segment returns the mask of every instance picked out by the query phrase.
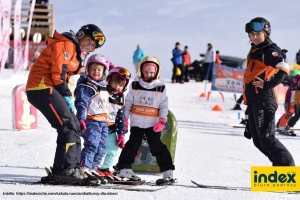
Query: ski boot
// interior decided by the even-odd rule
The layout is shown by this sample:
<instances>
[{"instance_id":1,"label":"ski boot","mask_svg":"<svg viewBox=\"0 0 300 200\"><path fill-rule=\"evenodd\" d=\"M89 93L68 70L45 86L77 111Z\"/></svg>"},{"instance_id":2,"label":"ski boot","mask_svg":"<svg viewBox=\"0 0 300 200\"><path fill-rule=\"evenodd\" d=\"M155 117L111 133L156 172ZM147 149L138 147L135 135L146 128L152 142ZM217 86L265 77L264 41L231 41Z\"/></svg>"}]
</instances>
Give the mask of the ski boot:
<instances>
[{"instance_id":1,"label":"ski boot","mask_svg":"<svg viewBox=\"0 0 300 200\"><path fill-rule=\"evenodd\" d=\"M136 175L135 174L132 170L133 169L122 169L118 171L117 172L115 175L116 176L122 178L120 179L127 178L128 180L135 181L141 181L141 178Z\"/></svg>"},{"instance_id":2,"label":"ski boot","mask_svg":"<svg viewBox=\"0 0 300 200\"><path fill-rule=\"evenodd\" d=\"M172 184L176 183L176 179L173 178L173 170L169 170L162 172L163 176L163 178L162 179L158 179L156 182L156 185L160 186L167 185L174 185Z\"/></svg>"},{"instance_id":3,"label":"ski boot","mask_svg":"<svg viewBox=\"0 0 300 200\"><path fill-rule=\"evenodd\" d=\"M279 127L278 129L278 133L284 135L292 136L296 136L296 135L292 129L291 131L289 125L285 125L287 126L283 128L284 127Z\"/></svg>"},{"instance_id":4,"label":"ski boot","mask_svg":"<svg viewBox=\"0 0 300 200\"><path fill-rule=\"evenodd\" d=\"M89 184L97 184L98 182L98 180L97 179L97 183L95 182L96 180L91 179L90 180L88 176L82 173L81 173L79 168L69 168L71 169L67 169L59 171L52 171L53 179L53 181L57 184L66 184L64 183L73 184L85 184L89 182L90 182Z\"/></svg>"},{"instance_id":5,"label":"ski boot","mask_svg":"<svg viewBox=\"0 0 300 200\"><path fill-rule=\"evenodd\" d=\"M240 106L241 105L237 103L232 110L242 110Z\"/></svg>"},{"instance_id":6,"label":"ski boot","mask_svg":"<svg viewBox=\"0 0 300 200\"><path fill-rule=\"evenodd\" d=\"M46 184L56 184L53 178L52 170L51 172L46 166L45 168L47 175L48 176L42 177L41 178L41 183Z\"/></svg>"},{"instance_id":7,"label":"ski boot","mask_svg":"<svg viewBox=\"0 0 300 200\"><path fill-rule=\"evenodd\" d=\"M241 120L240 124L246 125L248 121L248 119L243 119L242 117L242 122Z\"/></svg>"},{"instance_id":8,"label":"ski boot","mask_svg":"<svg viewBox=\"0 0 300 200\"><path fill-rule=\"evenodd\" d=\"M109 183L113 183L114 178L114 174L109 171L109 168L103 169L98 168L96 171L97 173L101 174L105 177L108 182Z\"/></svg>"},{"instance_id":9,"label":"ski boot","mask_svg":"<svg viewBox=\"0 0 300 200\"><path fill-rule=\"evenodd\" d=\"M106 178L104 174L100 172L99 174L98 170L90 169L89 171L91 175L97 178L100 182L100 183L104 185L105 184L109 183L109 182Z\"/></svg>"}]
</instances>

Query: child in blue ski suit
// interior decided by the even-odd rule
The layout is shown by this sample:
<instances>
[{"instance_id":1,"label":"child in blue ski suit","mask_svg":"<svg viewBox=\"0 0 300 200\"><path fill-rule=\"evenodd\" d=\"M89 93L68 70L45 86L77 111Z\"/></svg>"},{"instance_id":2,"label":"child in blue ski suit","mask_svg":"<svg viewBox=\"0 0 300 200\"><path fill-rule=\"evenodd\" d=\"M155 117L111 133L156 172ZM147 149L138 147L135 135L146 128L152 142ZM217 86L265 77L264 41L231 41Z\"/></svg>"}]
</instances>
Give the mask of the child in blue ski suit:
<instances>
[{"instance_id":1,"label":"child in blue ski suit","mask_svg":"<svg viewBox=\"0 0 300 200\"><path fill-rule=\"evenodd\" d=\"M84 140L84 147L81 152L80 173L84 174L89 177L95 177L99 180L98 183L103 184L107 183L107 180L95 171L100 163L106 152L108 129L108 98L108 94L105 81L108 73L109 65L108 59L104 56L99 54L94 54L87 60L86 73L87 77L81 77L78 81L74 94L75 98L75 106L77 110L77 114L76 115L84 132L82 136Z\"/></svg>"},{"instance_id":2,"label":"child in blue ski suit","mask_svg":"<svg viewBox=\"0 0 300 200\"><path fill-rule=\"evenodd\" d=\"M97 171L100 175L105 176L109 182L113 181L114 175L108 170L113 164L114 160L117 155L119 146L122 150L125 146L125 142L124 138L127 131L124 130L125 124L125 110L124 103L125 101L124 96L124 92L128 86L129 80L131 76L130 72L126 69L122 67L117 67L110 70L107 80L107 87L109 94L109 109L108 120L109 118L108 127L107 152L99 167Z\"/></svg>"}]
</instances>

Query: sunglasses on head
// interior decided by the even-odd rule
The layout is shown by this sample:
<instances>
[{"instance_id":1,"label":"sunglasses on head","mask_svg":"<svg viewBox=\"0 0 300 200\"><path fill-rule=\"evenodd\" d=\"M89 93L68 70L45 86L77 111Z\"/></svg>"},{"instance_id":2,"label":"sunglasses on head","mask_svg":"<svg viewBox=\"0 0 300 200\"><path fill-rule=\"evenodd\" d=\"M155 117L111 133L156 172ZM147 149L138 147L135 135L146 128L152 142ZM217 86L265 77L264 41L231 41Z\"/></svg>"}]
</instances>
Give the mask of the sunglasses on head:
<instances>
[{"instance_id":1,"label":"sunglasses on head","mask_svg":"<svg viewBox=\"0 0 300 200\"><path fill-rule=\"evenodd\" d=\"M259 22L250 22L246 24L245 28L245 32L249 33L253 31L258 32L262 31L263 29L263 24Z\"/></svg>"},{"instance_id":2,"label":"sunglasses on head","mask_svg":"<svg viewBox=\"0 0 300 200\"><path fill-rule=\"evenodd\" d=\"M92 35L97 42L98 40L98 45L100 45L100 46L104 43L105 39L105 36L103 35L104 34L98 31L94 31L93 30Z\"/></svg>"}]
</instances>

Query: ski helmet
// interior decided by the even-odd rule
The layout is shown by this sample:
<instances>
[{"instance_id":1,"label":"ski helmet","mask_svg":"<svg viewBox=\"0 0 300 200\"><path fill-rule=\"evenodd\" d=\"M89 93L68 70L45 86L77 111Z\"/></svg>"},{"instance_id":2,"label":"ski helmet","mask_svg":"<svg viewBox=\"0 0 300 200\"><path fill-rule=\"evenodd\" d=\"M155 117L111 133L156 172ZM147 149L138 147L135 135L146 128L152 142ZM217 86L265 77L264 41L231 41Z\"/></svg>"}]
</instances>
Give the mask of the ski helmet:
<instances>
[{"instance_id":1,"label":"ski helmet","mask_svg":"<svg viewBox=\"0 0 300 200\"><path fill-rule=\"evenodd\" d=\"M108 76L109 68L109 63L108 59L104 56L100 54L95 54L91 56L90 56L88 60L87 59L86 69L86 73L88 76L88 72L89 70L90 64L94 63L98 63L104 66L104 72L103 70L102 80L106 80L107 76Z\"/></svg>"},{"instance_id":2,"label":"ski helmet","mask_svg":"<svg viewBox=\"0 0 300 200\"><path fill-rule=\"evenodd\" d=\"M297 75L300 75L300 71L297 69L295 69L290 72L290 77L293 78Z\"/></svg>"},{"instance_id":3,"label":"ski helmet","mask_svg":"<svg viewBox=\"0 0 300 200\"><path fill-rule=\"evenodd\" d=\"M260 17L255 17L257 18L252 19L250 22L245 25L245 32L250 33L252 31L259 32L263 30L266 32L267 36L270 36L271 32L271 26L269 21L264 18Z\"/></svg>"},{"instance_id":4,"label":"ski helmet","mask_svg":"<svg viewBox=\"0 0 300 200\"><path fill-rule=\"evenodd\" d=\"M108 85L110 85L110 83L113 79L114 77L118 76L124 79L125 83L123 90L124 91L125 91L129 83L129 81L131 77L131 73L126 69L122 67L116 67L112 69L109 72L109 74L107 78Z\"/></svg>"},{"instance_id":5,"label":"ski helmet","mask_svg":"<svg viewBox=\"0 0 300 200\"><path fill-rule=\"evenodd\" d=\"M103 33L99 27L93 24L89 24L82 26L76 34L76 36L80 39L85 35L92 37L90 38L96 42L96 48L103 46L106 40L106 39Z\"/></svg>"},{"instance_id":6,"label":"ski helmet","mask_svg":"<svg viewBox=\"0 0 300 200\"><path fill-rule=\"evenodd\" d=\"M147 63L151 62L149 63L154 63L157 67L157 71L154 77L154 79L158 79L158 78L160 71L160 64L157 58L153 56L147 56L145 57L140 61L138 71L138 76L142 78L144 77L143 72L142 74L143 64Z\"/></svg>"}]
</instances>

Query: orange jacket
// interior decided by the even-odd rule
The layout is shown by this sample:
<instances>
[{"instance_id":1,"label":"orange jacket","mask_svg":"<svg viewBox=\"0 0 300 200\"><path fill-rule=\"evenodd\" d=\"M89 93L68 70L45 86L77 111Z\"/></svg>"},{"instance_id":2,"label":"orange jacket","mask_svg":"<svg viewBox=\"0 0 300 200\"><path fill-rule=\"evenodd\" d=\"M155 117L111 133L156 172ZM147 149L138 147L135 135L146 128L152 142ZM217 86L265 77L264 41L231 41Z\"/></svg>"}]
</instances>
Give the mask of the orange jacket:
<instances>
[{"instance_id":1,"label":"orange jacket","mask_svg":"<svg viewBox=\"0 0 300 200\"><path fill-rule=\"evenodd\" d=\"M244 104L270 104L274 105L278 104L276 93L274 89L288 74L289 66L288 64L284 62L285 57L285 53L275 44L268 41L265 41L256 48L252 49L251 58L247 62L247 66L246 71L244 77L244 91L243 89ZM264 84L263 89L256 87L251 83L256 80L256 76L264 80Z\"/></svg>"},{"instance_id":2,"label":"orange jacket","mask_svg":"<svg viewBox=\"0 0 300 200\"><path fill-rule=\"evenodd\" d=\"M187 54L184 54L182 55L183 63L185 63L185 65L190 66L191 65L191 61L190 54L186 51L183 52Z\"/></svg>"},{"instance_id":3,"label":"orange jacket","mask_svg":"<svg viewBox=\"0 0 300 200\"><path fill-rule=\"evenodd\" d=\"M53 38L49 38L47 46L42 52L32 67L30 71L26 87L26 91L35 90L41 90L54 87L56 90L64 96L71 96L71 94L67 84L70 76L76 74L80 73L81 69L81 63L79 43L78 39L73 35L69 33L60 34L57 32L55 32Z\"/></svg>"}]
</instances>

